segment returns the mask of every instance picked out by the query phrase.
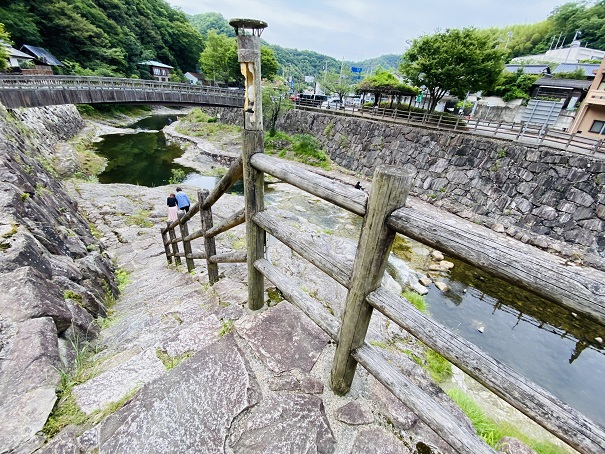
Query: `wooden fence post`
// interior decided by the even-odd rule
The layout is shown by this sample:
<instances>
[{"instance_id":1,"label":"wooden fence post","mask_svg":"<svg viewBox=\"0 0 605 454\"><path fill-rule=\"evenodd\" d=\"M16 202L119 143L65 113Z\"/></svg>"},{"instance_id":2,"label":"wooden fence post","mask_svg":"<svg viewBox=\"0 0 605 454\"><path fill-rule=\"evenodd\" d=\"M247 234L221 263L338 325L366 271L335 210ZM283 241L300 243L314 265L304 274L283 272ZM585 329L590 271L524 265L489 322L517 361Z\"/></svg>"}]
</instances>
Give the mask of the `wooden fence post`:
<instances>
[{"instance_id":1,"label":"wooden fence post","mask_svg":"<svg viewBox=\"0 0 605 454\"><path fill-rule=\"evenodd\" d=\"M172 251L175 258L175 265L180 266L181 264L181 260L179 256L175 254L179 253L178 243L177 242L173 242L171 246L172 246ZM170 228L169 231L169 236L171 241L177 240L176 239L176 235L174 229L175 228Z\"/></svg>"},{"instance_id":2,"label":"wooden fence post","mask_svg":"<svg viewBox=\"0 0 605 454\"><path fill-rule=\"evenodd\" d=\"M243 165L244 195L246 219L247 259L248 283L248 308L252 310L259 310L264 304L264 275L254 267L254 262L264 257L265 241L265 231L252 221L253 216L264 209L264 173L252 167L250 160L253 155L264 151L264 138L262 114L261 74L260 51L260 34L267 24L261 21L246 19L235 19L229 22L235 28L238 46L238 59L241 71L245 79L245 95L243 145L242 151Z\"/></svg>"},{"instance_id":3,"label":"wooden fence post","mask_svg":"<svg viewBox=\"0 0 605 454\"><path fill-rule=\"evenodd\" d=\"M213 227L212 213L211 208L205 209L201 208L209 195L209 191L206 189L198 191L198 198L200 209L200 214L202 230L204 234L204 242L207 263L208 277L210 284L216 283L219 279L218 264L210 262L210 258L216 255L216 242L214 237L209 238L205 236L206 232Z\"/></svg>"},{"instance_id":4,"label":"wooden fence post","mask_svg":"<svg viewBox=\"0 0 605 454\"><path fill-rule=\"evenodd\" d=\"M168 233L169 230L168 227L172 221L168 221L166 229L161 229L162 240L164 245L165 251L166 256L168 264L172 264L172 257L170 253L170 248L168 242L169 244L170 239Z\"/></svg>"},{"instance_id":5,"label":"wooden fence post","mask_svg":"<svg viewBox=\"0 0 605 454\"><path fill-rule=\"evenodd\" d=\"M185 256L187 268L189 273L195 269L194 260L190 258L190 254L192 254L191 243L192 242L184 240L184 238L189 235L187 223L182 220L185 213L179 212L179 225L181 234L181 238L183 239L183 248Z\"/></svg>"},{"instance_id":6,"label":"wooden fence post","mask_svg":"<svg viewBox=\"0 0 605 454\"><path fill-rule=\"evenodd\" d=\"M386 226L386 219L394 210L404 206L413 178L411 172L392 166L379 166L374 173L367 211L362 227L360 239L356 255L349 289L346 300L331 376L331 386L334 392L341 395L346 394L350 389L357 363L351 355L351 351L363 345L373 308L365 300L366 296L380 286L381 280L385 270L390 249L396 233Z\"/></svg>"}]
</instances>

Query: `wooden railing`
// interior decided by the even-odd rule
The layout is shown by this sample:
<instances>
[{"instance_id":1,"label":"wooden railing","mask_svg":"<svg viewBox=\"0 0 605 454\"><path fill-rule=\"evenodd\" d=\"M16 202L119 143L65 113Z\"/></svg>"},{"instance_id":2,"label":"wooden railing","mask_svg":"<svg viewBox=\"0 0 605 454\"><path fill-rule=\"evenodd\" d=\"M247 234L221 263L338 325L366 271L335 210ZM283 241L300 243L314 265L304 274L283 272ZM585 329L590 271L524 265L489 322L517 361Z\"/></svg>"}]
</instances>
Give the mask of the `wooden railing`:
<instances>
[{"instance_id":1,"label":"wooden railing","mask_svg":"<svg viewBox=\"0 0 605 454\"><path fill-rule=\"evenodd\" d=\"M341 395L349 391L357 362L411 409L458 453L494 453L481 439L391 364L364 339L374 308L450 361L493 392L569 445L582 453L605 452L605 430L548 392L421 312L405 299L379 286L395 233L403 234L485 270L548 299L605 322L605 274L565 265L544 252L504 237L496 239L478 226L459 225L405 204L412 180L412 175L392 167L380 167L375 172L369 197L362 191L306 170L293 163L262 154L262 144L255 130L254 140L245 141L243 159L234 165L211 194L200 196L200 201L176 223L162 230L167 258L207 258L210 282L216 282L218 271L210 272L210 267L221 261L210 244L215 232L243 223L242 210L223 222L220 227L212 228L210 207L240 175L244 166L244 185L254 185L254 191L246 196L247 212L248 270L253 269L274 284L286 299L299 308L333 339L337 345L330 381L332 389ZM265 209L262 201L264 172L364 218L356 257L349 261L337 260L315 242L284 222L273 209ZM339 320L264 257L264 232L270 234L348 289L343 317ZM249 277L249 307L255 309L263 306L253 300L264 292L264 281L257 277L253 282ZM198 210L202 215L202 230L190 235L184 225ZM199 237L206 237L206 254L193 254L185 243ZM176 245L175 233L169 231L179 224L184 252L168 248Z\"/></svg>"},{"instance_id":2,"label":"wooden railing","mask_svg":"<svg viewBox=\"0 0 605 454\"><path fill-rule=\"evenodd\" d=\"M203 104L230 107L242 107L244 100L244 90L239 90L190 84L123 78L71 76L25 75L0 75L0 101L6 108L31 107L59 104L98 103L144 103L167 104Z\"/></svg>"},{"instance_id":3,"label":"wooden railing","mask_svg":"<svg viewBox=\"0 0 605 454\"><path fill-rule=\"evenodd\" d=\"M208 275L210 284L218 283L218 263L243 263L247 262L246 252L237 252L217 254L215 238L218 234L223 233L245 222L244 208L234 213L215 226L213 224L212 207L221 196L242 177L242 159L240 158L233 163L228 171L222 178L212 192L205 190L198 191L198 202L193 205L187 213L179 212L178 219L172 223L168 222L166 227L161 229L161 233L167 259L169 263L173 262L177 265L182 265L181 258L185 259L188 272L195 270L195 260L205 260L207 264ZM201 228L189 234L188 221L200 213ZM200 238L204 238L204 252L193 252L192 241ZM178 244L182 243L182 253Z\"/></svg>"},{"instance_id":4,"label":"wooden railing","mask_svg":"<svg viewBox=\"0 0 605 454\"><path fill-rule=\"evenodd\" d=\"M426 112L420 113L409 110L393 109L382 107L358 107L352 106L339 109L321 109L317 106L300 102L296 104L296 108L304 110L310 110L333 115L360 116L370 119L398 123L417 125L438 129L448 130L479 135L561 149L584 154L605 156L605 141L601 139L596 139L568 133L551 127L544 127L533 124L508 122L457 116L441 112L430 113Z\"/></svg>"}]
</instances>

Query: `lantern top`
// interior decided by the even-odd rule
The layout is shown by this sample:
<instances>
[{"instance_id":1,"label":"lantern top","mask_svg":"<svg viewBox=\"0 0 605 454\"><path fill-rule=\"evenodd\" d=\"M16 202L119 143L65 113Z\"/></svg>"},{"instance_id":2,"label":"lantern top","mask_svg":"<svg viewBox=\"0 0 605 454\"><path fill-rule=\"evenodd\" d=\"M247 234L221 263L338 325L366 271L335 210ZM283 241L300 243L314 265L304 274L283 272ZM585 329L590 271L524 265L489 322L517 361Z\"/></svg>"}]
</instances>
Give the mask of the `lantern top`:
<instances>
[{"instance_id":1,"label":"lantern top","mask_svg":"<svg viewBox=\"0 0 605 454\"><path fill-rule=\"evenodd\" d=\"M250 19L236 18L230 20L229 23L234 29L236 35L245 35L250 33L255 36L259 36L263 33L261 32L269 25L265 22L260 20Z\"/></svg>"}]
</instances>

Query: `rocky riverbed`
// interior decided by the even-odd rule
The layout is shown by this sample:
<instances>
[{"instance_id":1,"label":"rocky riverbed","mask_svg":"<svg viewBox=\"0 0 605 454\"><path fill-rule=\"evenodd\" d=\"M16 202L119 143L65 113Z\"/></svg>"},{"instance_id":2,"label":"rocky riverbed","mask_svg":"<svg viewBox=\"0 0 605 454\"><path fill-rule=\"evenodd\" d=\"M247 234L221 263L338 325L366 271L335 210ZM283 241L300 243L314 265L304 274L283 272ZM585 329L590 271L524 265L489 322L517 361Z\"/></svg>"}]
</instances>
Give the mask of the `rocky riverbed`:
<instances>
[{"instance_id":1,"label":"rocky riverbed","mask_svg":"<svg viewBox=\"0 0 605 454\"><path fill-rule=\"evenodd\" d=\"M86 320L95 334L61 356L59 347L73 340L60 318L47 310L44 316L33 314L7 317L4 307L0 319L1 346L0 379L0 452L223 452L232 453L265 452L351 453L452 452L450 448L412 412L360 366L348 396L334 396L328 385L334 345L303 313L278 297L268 283L265 308L256 314L247 310L246 268L241 264L220 265L220 282L210 287L203 261L189 274L184 267L167 263L159 231L166 221L165 199L173 186L151 188L120 184L102 185L75 180L66 184L56 183L39 164L36 177L49 179L48 190L61 195L56 209L34 223L30 216L6 221L5 225L25 225L44 249L18 248L19 235L10 234L11 252L24 250L19 256L30 261L18 268L9 269L17 258L4 254L3 289L8 289L1 301L31 300L37 309L39 300L70 311L64 320ZM417 363L399 352L402 345L413 354L422 350L407 334L378 314L372 320L368 340L385 353L391 362L468 426L469 421ZM345 290L277 241L270 247L270 260L336 316L341 314ZM320 241L336 258L350 260L354 251L355 227L342 227L349 235L331 235L319 240L320 227L307 221L304 215L325 203L311 196L283 214L283 222L295 225L309 241ZM115 266L128 278L115 305L106 300L95 311L86 307L97 300L73 296L94 294L91 280ZM60 397L74 404L68 411L76 415L47 442L41 430L56 400L54 390L59 384L66 392ZM61 231L59 224L51 230L64 233L45 242L38 231L47 232L53 218L63 219L65 207L71 207L75 216L82 216L82 230ZM244 249L244 225L218 237L219 253ZM242 207L242 198L227 194L213 209L215 223ZM201 150L212 146L196 139L183 158L190 167L209 165ZM17 275L50 257L50 272L40 278ZM7 206L19 206L19 202L25 183L18 180ZM282 202L298 197L295 189L280 188L278 196ZM37 371L38 383L18 379L29 369ZM48 282L61 283L56 299L49 298ZM355 176L333 172L330 176L354 184ZM66 145L61 150L63 162L76 152ZM74 243L66 252L52 250L51 245ZM51 203L32 189L40 206ZM84 264L98 274L87 274L74 264ZM116 282L108 276L106 283L114 290ZM197 189L184 186L191 197ZM203 250L202 242L194 244L194 250ZM388 276L384 285L397 285ZM3 181L10 180L10 172L4 172ZM16 129L10 131L16 138L22 137ZM61 379L73 381L67 389ZM73 359L86 350L79 363ZM3 156L5 164L15 157ZM25 296L22 288L33 289Z\"/></svg>"}]
</instances>

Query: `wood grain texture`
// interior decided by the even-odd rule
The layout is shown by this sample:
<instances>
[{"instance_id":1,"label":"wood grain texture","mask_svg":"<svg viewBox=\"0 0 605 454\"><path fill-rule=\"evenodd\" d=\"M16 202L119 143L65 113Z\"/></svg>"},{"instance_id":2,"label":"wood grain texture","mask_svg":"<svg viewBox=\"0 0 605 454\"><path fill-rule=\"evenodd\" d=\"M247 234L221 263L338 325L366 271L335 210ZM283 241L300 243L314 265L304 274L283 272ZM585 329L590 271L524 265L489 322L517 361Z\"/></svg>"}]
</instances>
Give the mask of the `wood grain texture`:
<instances>
[{"instance_id":1,"label":"wood grain texture","mask_svg":"<svg viewBox=\"0 0 605 454\"><path fill-rule=\"evenodd\" d=\"M418 339L450 361L493 392L562 440L580 452L587 453L605 452L605 430L548 392L481 350L472 343L455 334L422 313L406 300L380 287L366 298L371 305Z\"/></svg>"},{"instance_id":2,"label":"wood grain texture","mask_svg":"<svg viewBox=\"0 0 605 454\"><path fill-rule=\"evenodd\" d=\"M605 323L605 273L595 270L567 264L563 261L541 250L496 233L488 229L460 219L442 218L436 213L406 207L395 211L387 221L387 225L398 232L439 250L448 255L480 268L553 302L572 309L595 319L601 323Z\"/></svg>"},{"instance_id":3,"label":"wood grain texture","mask_svg":"<svg viewBox=\"0 0 605 454\"><path fill-rule=\"evenodd\" d=\"M219 254L209 257L209 261L213 263L247 263L247 255L245 251L239 251L237 252L225 253Z\"/></svg>"},{"instance_id":4,"label":"wood grain texture","mask_svg":"<svg viewBox=\"0 0 605 454\"><path fill-rule=\"evenodd\" d=\"M213 228L213 223L211 205L206 209L203 208L209 194L207 188L202 190L198 191L198 199L200 202L200 207L201 229L204 233L205 238L204 243L205 252L207 259L207 264L208 278L211 285L219 281L219 273L218 264L209 260L210 257L216 255L216 243L214 237L206 237L206 232Z\"/></svg>"},{"instance_id":5,"label":"wood grain texture","mask_svg":"<svg viewBox=\"0 0 605 454\"><path fill-rule=\"evenodd\" d=\"M183 240L183 248L186 260L186 264L188 272L194 271L195 265L193 259L187 258L188 255L192 253L191 245L190 241ZM186 238L188 235L188 223L182 219L185 217L182 213L179 213L179 221L180 219L179 225L181 234L181 238Z\"/></svg>"},{"instance_id":6,"label":"wood grain texture","mask_svg":"<svg viewBox=\"0 0 605 454\"><path fill-rule=\"evenodd\" d=\"M393 166L379 166L374 173L372 187L367 210L361 229L361 233L342 319L338 342L331 374L331 388L338 394L348 394L355 372L356 362L349 352L363 344L373 309L365 300L367 294L379 287L386 267L389 252L396 233L386 226L386 219L394 210L404 205L412 182L412 173Z\"/></svg>"},{"instance_id":7,"label":"wood grain texture","mask_svg":"<svg viewBox=\"0 0 605 454\"><path fill-rule=\"evenodd\" d=\"M364 192L353 187L336 181L306 170L301 167L278 158L269 156L263 154L253 155L251 162L254 167L278 178L296 187L356 214L363 216L365 215L368 196Z\"/></svg>"},{"instance_id":8,"label":"wood grain texture","mask_svg":"<svg viewBox=\"0 0 605 454\"><path fill-rule=\"evenodd\" d=\"M253 222L272 235L342 285L348 288L352 271L352 262L343 261L342 258L333 257L328 249L318 246L311 235L301 233L298 229L291 227L284 223L283 219L274 214L272 209L268 209L260 213L258 213L252 218Z\"/></svg>"},{"instance_id":9,"label":"wood grain texture","mask_svg":"<svg viewBox=\"0 0 605 454\"><path fill-rule=\"evenodd\" d=\"M176 234L174 228L169 228L168 230L169 236L171 241L170 242L172 250L172 254L175 258L175 262L176 266L181 265L181 260L178 255L179 251L178 242L174 240L176 240Z\"/></svg>"},{"instance_id":10,"label":"wood grain texture","mask_svg":"<svg viewBox=\"0 0 605 454\"><path fill-rule=\"evenodd\" d=\"M204 236L207 238L212 238L219 234L224 232L245 222L245 209L243 208L236 212L229 217L225 219L217 225L205 232Z\"/></svg>"}]
</instances>

